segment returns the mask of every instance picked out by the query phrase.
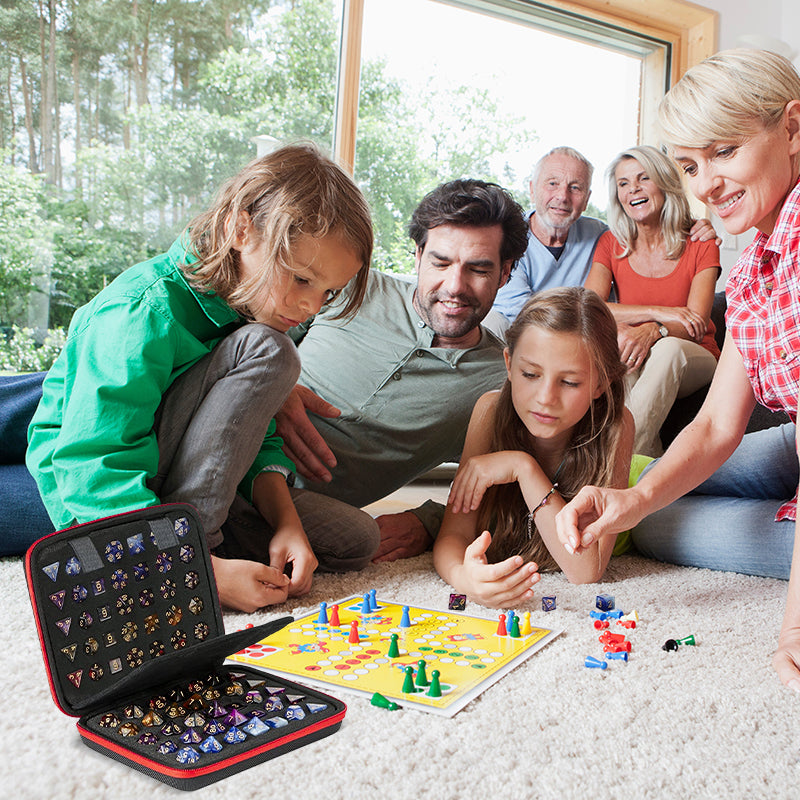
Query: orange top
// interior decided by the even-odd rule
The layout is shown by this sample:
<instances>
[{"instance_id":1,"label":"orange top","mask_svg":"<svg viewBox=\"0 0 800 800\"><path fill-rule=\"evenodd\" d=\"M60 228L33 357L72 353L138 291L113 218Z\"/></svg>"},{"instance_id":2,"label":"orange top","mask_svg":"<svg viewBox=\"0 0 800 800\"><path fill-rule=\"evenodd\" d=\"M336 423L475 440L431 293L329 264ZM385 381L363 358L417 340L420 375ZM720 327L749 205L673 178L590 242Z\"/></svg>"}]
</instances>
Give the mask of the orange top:
<instances>
[{"instance_id":1,"label":"orange top","mask_svg":"<svg viewBox=\"0 0 800 800\"><path fill-rule=\"evenodd\" d=\"M592 261L602 264L611 271L616 288L619 304L637 305L686 306L692 283L696 275L707 269L720 269L719 249L714 241L697 242L687 241L684 251L670 274L659 277L646 277L636 272L631 266L627 257L620 257L621 247L610 231L603 234L598 241ZM710 320L704 339L699 343L718 359L720 352L714 337L716 328Z\"/></svg>"}]
</instances>

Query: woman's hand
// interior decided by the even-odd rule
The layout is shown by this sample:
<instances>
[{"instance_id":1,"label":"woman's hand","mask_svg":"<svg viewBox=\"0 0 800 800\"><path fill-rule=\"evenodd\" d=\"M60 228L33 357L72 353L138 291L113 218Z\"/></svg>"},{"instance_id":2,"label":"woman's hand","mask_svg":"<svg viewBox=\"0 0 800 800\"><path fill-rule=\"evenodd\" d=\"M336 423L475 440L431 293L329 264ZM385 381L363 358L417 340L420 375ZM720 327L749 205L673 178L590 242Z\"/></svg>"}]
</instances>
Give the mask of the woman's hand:
<instances>
[{"instance_id":1,"label":"woman's hand","mask_svg":"<svg viewBox=\"0 0 800 800\"><path fill-rule=\"evenodd\" d=\"M703 316L687 307L676 307L666 306L656 308L657 319L659 323L667 325L673 323L682 325L686 331L690 339L696 342L701 342L707 331L707 323Z\"/></svg>"},{"instance_id":2,"label":"woman's hand","mask_svg":"<svg viewBox=\"0 0 800 800\"><path fill-rule=\"evenodd\" d=\"M478 509L486 490L493 485L517 482L523 469L531 464L533 460L529 454L521 451L501 451L471 457L459 468L448 497L448 504L453 512L457 513L461 512L466 513Z\"/></svg>"},{"instance_id":3,"label":"woman's hand","mask_svg":"<svg viewBox=\"0 0 800 800\"><path fill-rule=\"evenodd\" d=\"M651 347L660 337L657 328L652 324L646 323L637 325L630 325L622 324L618 325L618 341L621 361L625 364L628 372L632 372L640 367L649 354Z\"/></svg>"},{"instance_id":4,"label":"woman's hand","mask_svg":"<svg viewBox=\"0 0 800 800\"><path fill-rule=\"evenodd\" d=\"M556 528L559 541L570 554L582 553L603 535L616 534L634 527L645 515L639 502L635 489L608 489L591 486L585 486L556 516Z\"/></svg>"},{"instance_id":5,"label":"woman's hand","mask_svg":"<svg viewBox=\"0 0 800 800\"><path fill-rule=\"evenodd\" d=\"M533 587L539 580L538 566L532 562L523 562L522 556L516 555L498 563L489 564L486 557L486 552L491 542L491 534L486 530L466 548L463 563L454 573L454 588L465 593L473 601L490 608L514 608L533 598Z\"/></svg>"},{"instance_id":6,"label":"woman's hand","mask_svg":"<svg viewBox=\"0 0 800 800\"><path fill-rule=\"evenodd\" d=\"M773 664L782 683L796 692L800 692L800 627L784 628L779 636L779 645L773 657Z\"/></svg>"}]
</instances>

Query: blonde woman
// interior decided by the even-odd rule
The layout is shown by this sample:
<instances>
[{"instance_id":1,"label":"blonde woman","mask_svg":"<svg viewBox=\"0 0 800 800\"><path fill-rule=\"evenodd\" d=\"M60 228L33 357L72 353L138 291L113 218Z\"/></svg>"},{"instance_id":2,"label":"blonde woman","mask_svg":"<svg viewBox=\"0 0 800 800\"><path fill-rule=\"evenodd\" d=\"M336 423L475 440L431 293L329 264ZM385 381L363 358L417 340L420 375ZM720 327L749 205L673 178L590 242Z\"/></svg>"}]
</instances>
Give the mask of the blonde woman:
<instances>
[{"instance_id":1,"label":"blonde woman","mask_svg":"<svg viewBox=\"0 0 800 800\"><path fill-rule=\"evenodd\" d=\"M800 539L796 534L798 464L793 424L742 436L756 402L787 412L796 421L800 386L800 86L800 77L787 59L767 51L733 50L719 53L688 71L662 102L660 115L665 137L694 194L717 213L729 233L740 234L755 228L755 238L733 268L726 289L728 308L726 341L708 396L696 419L680 433L663 457L631 490L619 491L587 486L562 512L557 522L559 537L569 553L593 546L605 536L641 523L633 539L667 561L790 579L786 607L774 664L783 683L800 692ZM695 495L673 502L700 484Z\"/></svg>"},{"instance_id":2,"label":"blonde woman","mask_svg":"<svg viewBox=\"0 0 800 800\"><path fill-rule=\"evenodd\" d=\"M714 241L700 242L690 240L691 214L675 164L652 146L632 147L618 155L608 167L610 231L601 236L594 253L593 265L585 285L607 300L614 286L619 302L608 304L618 326L621 358L627 369L628 404L636 425L634 452L658 457L663 451L658 433L676 398L687 396L712 380L719 353L710 316L716 283L720 270L719 249Z\"/></svg>"}]
</instances>

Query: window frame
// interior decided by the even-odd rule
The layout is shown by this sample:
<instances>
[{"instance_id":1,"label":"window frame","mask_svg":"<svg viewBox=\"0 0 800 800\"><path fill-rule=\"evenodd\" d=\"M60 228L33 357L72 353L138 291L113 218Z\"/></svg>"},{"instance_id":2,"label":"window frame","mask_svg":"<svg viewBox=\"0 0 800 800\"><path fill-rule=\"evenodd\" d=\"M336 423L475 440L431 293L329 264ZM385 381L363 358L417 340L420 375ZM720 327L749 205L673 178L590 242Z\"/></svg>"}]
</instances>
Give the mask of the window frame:
<instances>
[{"instance_id":1,"label":"window frame","mask_svg":"<svg viewBox=\"0 0 800 800\"><path fill-rule=\"evenodd\" d=\"M718 13L682 0L649 0L645 5L639 0L548 0L534 4L567 12L666 42L670 46L669 84L673 85L691 67L717 51ZM343 0L342 27L334 138L334 156L342 166L353 172L356 143L364 0ZM656 54L643 59L642 80L645 100L640 111L639 143L653 140L657 100L663 94L659 86L664 69L663 56Z\"/></svg>"}]
</instances>

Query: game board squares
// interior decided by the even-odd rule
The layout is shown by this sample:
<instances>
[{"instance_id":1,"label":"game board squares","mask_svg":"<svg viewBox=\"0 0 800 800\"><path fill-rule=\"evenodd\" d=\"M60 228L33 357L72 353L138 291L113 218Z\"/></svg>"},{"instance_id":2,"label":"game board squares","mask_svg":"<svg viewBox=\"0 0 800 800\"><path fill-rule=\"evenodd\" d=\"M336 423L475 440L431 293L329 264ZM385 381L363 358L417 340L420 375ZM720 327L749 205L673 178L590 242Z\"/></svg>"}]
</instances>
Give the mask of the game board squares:
<instances>
[{"instance_id":1,"label":"game board squares","mask_svg":"<svg viewBox=\"0 0 800 800\"><path fill-rule=\"evenodd\" d=\"M65 636L68 636L72 622L72 617L68 617L62 619L55 622L56 626L63 632Z\"/></svg>"},{"instance_id":2,"label":"game board squares","mask_svg":"<svg viewBox=\"0 0 800 800\"><path fill-rule=\"evenodd\" d=\"M59 610L63 609L64 604L66 595L66 590L62 589L49 595L49 598L53 603Z\"/></svg>"},{"instance_id":3,"label":"game board squares","mask_svg":"<svg viewBox=\"0 0 800 800\"><path fill-rule=\"evenodd\" d=\"M72 644L61 648L61 652L68 658L70 662L74 661L77 650L77 644Z\"/></svg>"},{"instance_id":4,"label":"game board squares","mask_svg":"<svg viewBox=\"0 0 800 800\"><path fill-rule=\"evenodd\" d=\"M60 565L60 562L54 562L46 566L42 567L42 571L54 582L55 582L57 578Z\"/></svg>"}]
</instances>

